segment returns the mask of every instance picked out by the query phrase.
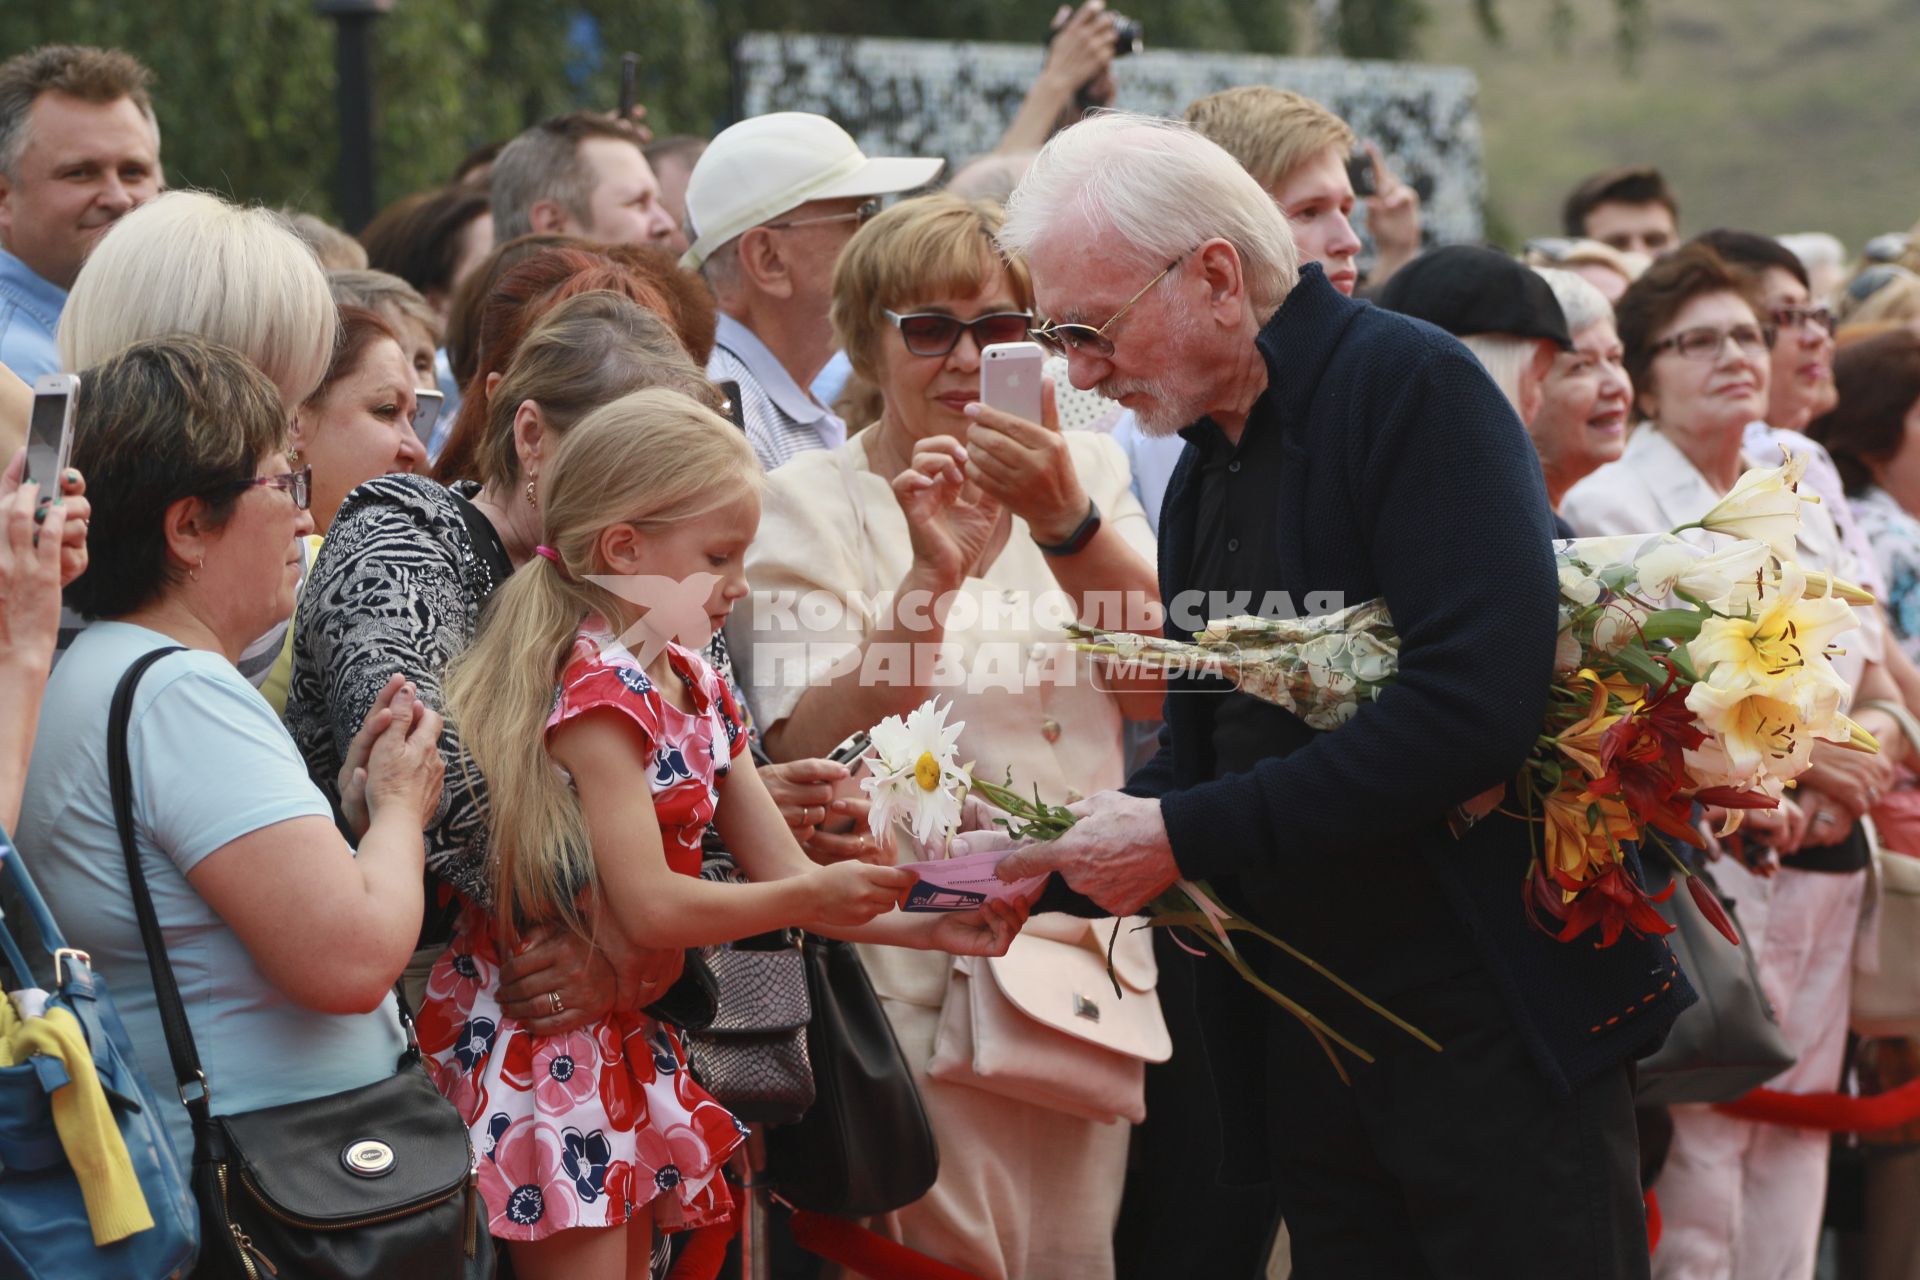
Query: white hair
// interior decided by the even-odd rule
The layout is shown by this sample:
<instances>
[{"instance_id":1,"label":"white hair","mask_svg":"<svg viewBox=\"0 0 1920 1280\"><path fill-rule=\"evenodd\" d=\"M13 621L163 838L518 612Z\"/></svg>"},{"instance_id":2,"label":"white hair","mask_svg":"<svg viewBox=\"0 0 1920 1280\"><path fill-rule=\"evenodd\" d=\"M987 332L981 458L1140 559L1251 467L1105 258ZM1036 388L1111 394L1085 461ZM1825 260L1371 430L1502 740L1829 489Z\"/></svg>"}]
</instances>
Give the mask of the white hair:
<instances>
[{"instance_id":1,"label":"white hair","mask_svg":"<svg viewBox=\"0 0 1920 1280\"><path fill-rule=\"evenodd\" d=\"M123 216L99 241L78 274L61 316L56 336L63 368L75 372L99 363L137 342L180 332L236 349L269 377L295 405L304 400L323 378L338 337L338 312L325 275L313 253L279 215L265 209L236 206L206 193L177 191L160 196Z\"/></svg>"},{"instance_id":2,"label":"white hair","mask_svg":"<svg viewBox=\"0 0 1920 1280\"><path fill-rule=\"evenodd\" d=\"M1580 332L1601 321L1611 321L1614 317L1613 309L1606 297L1595 285L1575 272L1553 267L1534 267L1535 271L1548 283L1562 311L1568 334L1577 338Z\"/></svg>"},{"instance_id":3,"label":"white hair","mask_svg":"<svg viewBox=\"0 0 1920 1280\"><path fill-rule=\"evenodd\" d=\"M1838 238L1826 232L1805 232L1780 235L1776 237L1777 242L1796 256L1809 273L1821 268L1840 269L1847 265L1845 247Z\"/></svg>"},{"instance_id":4,"label":"white hair","mask_svg":"<svg viewBox=\"0 0 1920 1280\"><path fill-rule=\"evenodd\" d=\"M1182 122L1124 112L1099 112L1055 135L1043 148L1008 201L1006 221L997 238L1004 253L1030 258L1037 245L1062 226L1114 232L1146 271L1156 270L1212 238L1224 239L1237 251L1257 317L1263 321L1289 294L1299 279L1298 255L1287 221L1272 199L1229 153Z\"/></svg>"},{"instance_id":5,"label":"white hair","mask_svg":"<svg viewBox=\"0 0 1920 1280\"><path fill-rule=\"evenodd\" d=\"M1459 339L1481 363L1491 378L1518 412L1521 406L1522 381L1542 342L1548 340L1498 333L1483 333L1463 336Z\"/></svg>"}]
</instances>

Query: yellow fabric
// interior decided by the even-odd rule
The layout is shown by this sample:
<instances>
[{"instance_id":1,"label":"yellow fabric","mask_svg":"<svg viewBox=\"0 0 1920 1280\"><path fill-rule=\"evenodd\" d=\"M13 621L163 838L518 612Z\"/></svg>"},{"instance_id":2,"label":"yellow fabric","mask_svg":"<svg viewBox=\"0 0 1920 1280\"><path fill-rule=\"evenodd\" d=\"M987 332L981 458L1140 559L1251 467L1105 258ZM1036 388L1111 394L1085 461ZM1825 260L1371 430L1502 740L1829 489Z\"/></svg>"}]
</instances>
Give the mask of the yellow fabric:
<instances>
[{"instance_id":1,"label":"yellow fabric","mask_svg":"<svg viewBox=\"0 0 1920 1280\"><path fill-rule=\"evenodd\" d=\"M122 1136L113 1117L77 1019L65 1009L49 1008L42 1017L23 1021L16 1015L12 1001L0 996L0 1067L24 1064L31 1056L44 1055L64 1063L70 1082L53 1093L51 1103L56 1131L76 1176L88 1214L95 1246L107 1245L155 1226Z\"/></svg>"},{"instance_id":2,"label":"yellow fabric","mask_svg":"<svg viewBox=\"0 0 1920 1280\"><path fill-rule=\"evenodd\" d=\"M276 714L284 718L286 703L289 697L293 655L293 626L289 625L284 636L283 643L275 662L264 682L260 686L260 691ZM303 570L303 587L305 572L309 571L317 558L323 539L322 535L315 534L305 537L305 560Z\"/></svg>"}]
</instances>

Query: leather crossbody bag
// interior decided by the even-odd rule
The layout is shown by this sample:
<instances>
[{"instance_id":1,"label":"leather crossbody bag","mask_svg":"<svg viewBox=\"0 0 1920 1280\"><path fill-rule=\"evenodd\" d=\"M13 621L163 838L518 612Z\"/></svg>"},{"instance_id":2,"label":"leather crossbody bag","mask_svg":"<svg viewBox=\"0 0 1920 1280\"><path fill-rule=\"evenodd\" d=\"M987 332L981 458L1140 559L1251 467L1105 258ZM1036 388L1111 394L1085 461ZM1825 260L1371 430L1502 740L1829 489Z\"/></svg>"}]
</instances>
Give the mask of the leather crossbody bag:
<instances>
[{"instance_id":1,"label":"leather crossbody bag","mask_svg":"<svg viewBox=\"0 0 1920 1280\"><path fill-rule=\"evenodd\" d=\"M115 691L109 717L108 766L114 809L134 903L177 1084L192 1121L194 1152L192 1183L201 1218L200 1276L229 1280L359 1280L366 1277L484 1279L493 1275L494 1261L469 1133L454 1107L439 1094L423 1071L410 1015L400 1003L408 1043L393 1075L377 1083L324 1097L236 1114L212 1115L209 1091L135 844L128 732L134 691L147 668L178 647L147 653L129 668Z\"/></svg>"}]
</instances>

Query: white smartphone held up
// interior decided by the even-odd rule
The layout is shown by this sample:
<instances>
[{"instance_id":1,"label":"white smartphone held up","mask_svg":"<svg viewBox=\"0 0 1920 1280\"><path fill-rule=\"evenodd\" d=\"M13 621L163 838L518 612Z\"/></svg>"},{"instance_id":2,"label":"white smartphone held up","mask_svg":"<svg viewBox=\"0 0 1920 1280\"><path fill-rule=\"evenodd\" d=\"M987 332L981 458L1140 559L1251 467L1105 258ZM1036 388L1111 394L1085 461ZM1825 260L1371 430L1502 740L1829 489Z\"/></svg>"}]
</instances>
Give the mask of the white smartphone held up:
<instances>
[{"instance_id":1,"label":"white smartphone held up","mask_svg":"<svg viewBox=\"0 0 1920 1280\"><path fill-rule=\"evenodd\" d=\"M430 446L437 420L444 407L444 394L437 390L416 390L416 412L413 419L413 428L422 445Z\"/></svg>"},{"instance_id":2,"label":"white smartphone held up","mask_svg":"<svg viewBox=\"0 0 1920 1280\"><path fill-rule=\"evenodd\" d=\"M22 480L38 481L43 495L53 496L59 492L59 477L68 466L72 449L76 407L80 384L77 375L57 373L44 375L35 381L27 445L27 471Z\"/></svg>"},{"instance_id":3,"label":"white smartphone held up","mask_svg":"<svg viewBox=\"0 0 1920 1280\"><path fill-rule=\"evenodd\" d=\"M990 344L982 351L980 368L981 402L994 409L1037 424L1042 418L1042 372L1046 354L1039 344L1030 341Z\"/></svg>"}]
</instances>

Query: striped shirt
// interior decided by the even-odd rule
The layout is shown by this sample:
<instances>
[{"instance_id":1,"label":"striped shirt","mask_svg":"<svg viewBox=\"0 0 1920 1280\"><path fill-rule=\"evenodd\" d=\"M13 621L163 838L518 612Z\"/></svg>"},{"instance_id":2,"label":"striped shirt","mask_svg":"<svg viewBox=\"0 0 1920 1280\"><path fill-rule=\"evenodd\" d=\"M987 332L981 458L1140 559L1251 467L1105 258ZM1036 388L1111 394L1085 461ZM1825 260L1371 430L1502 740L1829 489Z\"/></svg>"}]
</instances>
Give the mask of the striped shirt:
<instances>
[{"instance_id":1,"label":"striped shirt","mask_svg":"<svg viewBox=\"0 0 1920 1280\"><path fill-rule=\"evenodd\" d=\"M765 469L771 471L803 451L836 447L846 440L845 424L801 387L759 338L733 317L719 316L715 345L706 370L713 381L735 383L747 437Z\"/></svg>"}]
</instances>

